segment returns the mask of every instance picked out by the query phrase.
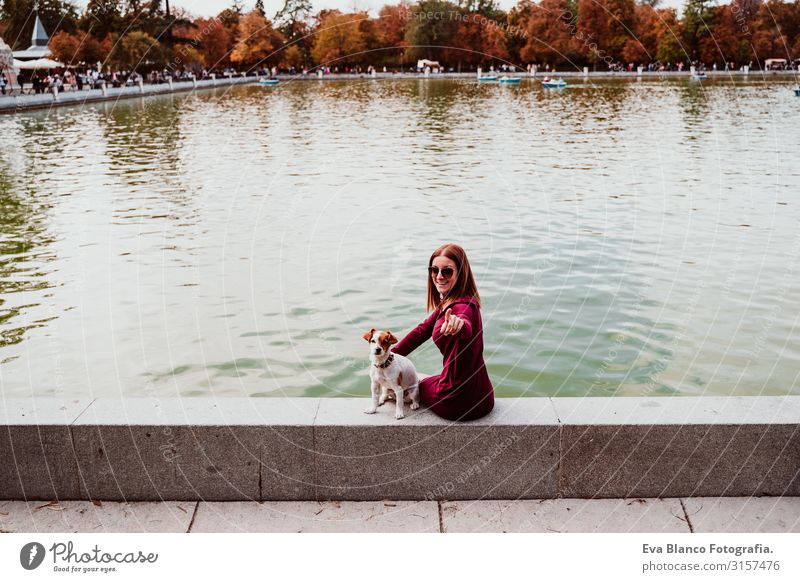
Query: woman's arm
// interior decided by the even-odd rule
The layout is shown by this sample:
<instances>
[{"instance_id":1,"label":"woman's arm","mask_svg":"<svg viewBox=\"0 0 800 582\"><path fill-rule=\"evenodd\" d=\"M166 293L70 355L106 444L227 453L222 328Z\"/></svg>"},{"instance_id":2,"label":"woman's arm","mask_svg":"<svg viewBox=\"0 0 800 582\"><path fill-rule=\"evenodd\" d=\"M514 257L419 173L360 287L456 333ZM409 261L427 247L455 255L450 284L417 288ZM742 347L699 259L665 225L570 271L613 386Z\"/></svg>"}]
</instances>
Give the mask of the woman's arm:
<instances>
[{"instance_id":1,"label":"woman's arm","mask_svg":"<svg viewBox=\"0 0 800 582\"><path fill-rule=\"evenodd\" d=\"M472 337L472 326L473 308L471 304L467 303L457 303L447 310L450 312L451 317L454 316L459 318L464 322L462 328L455 334L464 339Z\"/></svg>"},{"instance_id":2,"label":"woman's arm","mask_svg":"<svg viewBox=\"0 0 800 582\"><path fill-rule=\"evenodd\" d=\"M400 355L406 356L431 337L438 312L438 310L435 310L430 316L407 334L400 342L391 348L391 351Z\"/></svg>"}]
</instances>

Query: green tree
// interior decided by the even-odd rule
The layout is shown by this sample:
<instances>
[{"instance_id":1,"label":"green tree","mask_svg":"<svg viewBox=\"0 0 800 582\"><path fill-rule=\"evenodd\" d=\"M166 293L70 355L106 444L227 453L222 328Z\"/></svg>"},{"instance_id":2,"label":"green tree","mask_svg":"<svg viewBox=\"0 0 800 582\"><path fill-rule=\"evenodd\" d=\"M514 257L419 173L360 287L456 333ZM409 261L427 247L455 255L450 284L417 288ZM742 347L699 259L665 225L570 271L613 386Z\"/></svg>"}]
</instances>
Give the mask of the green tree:
<instances>
[{"instance_id":1,"label":"green tree","mask_svg":"<svg viewBox=\"0 0 800 582\"><path fill-rule=\"evenodd\" d=\"M661 37L658 42L656 53L656 57L659 62L663 64L680 62L685 60L687 56L685 48L681 42L682 33L681 24L678 19L675 9L670 8L668 9L662 9L660 12L664 29L664 33Z\"/></svg>"},{"instance_id":2,"label":"green tree","mask_svg":"<svg viewBox=\"0 0 800 582\"><path fill-rule=\"evenodd\" d=\"M275 27L283 36L287 44L287 51L291 51L284 57L292 61L306 63L310 62L313 38L308 20L312 9L311 0L285 0L284 5L276 14L274 18Z\"/></svg>"},{"instance_id":3,"label":"green tree","mask_svg":"<svg viewBox=\"0 0 800 582\"><path fill-rule=\"evenodd\" d=\"M133 31L126 34L116 43L110 58L113 64L122 69L144 72L164 67L169 60L169 53L166 48L150 35L141 31Z\"/></svg>"},{"instance_id":4,"label":"green tree","mask_svg":"<svg viewBox=\"0 0 800 582\"><path fill-rule=\"evenodd\" d=\"M122 5L121 0L89 0L86 9L80 19L79 25L81 29L89 32L97 38L102 39L106 37L110 34L119 31L122 23Z\"/></svg>"},{"instance_id":5,"label":"green tree","mask_svg":"<svg viewBox=\"0 0 800 582\"><path fill-rule=\"evenodd\" d=\"M76 8L68 1L54 0L28 0L4 0L0 9L0 20L4 21L6 26L4 37L5 42L10 45L13 50L24 50L30 45L35 20L32 16L34 10L34 6L38 4L38 13L45 30L52 37L58 30L73 33L77 30L78 16Z\"/></svg>"},{"instance_id":6,"label":"green tree","mask_svg":"<svg viewBox=\"0 0 800 582\"><path fill-rule=\"evenodd\" d=\"M194 27L193 23L182 13L172 14L168 0L163 8L161 0L150 0L146 2L139 0L128 0L126 10L122 18L121 30L126 32L133 31L141 31L157 39L170 49L175 41L184 43L185 39L174 39L172 32L175 27Z\"/></svg>"},{"instance_id":7,"label":"green tree","mask_svg":"<svg viewBox=\"0 0 800 582\"><path fill-rule=\"evenodd\" d=\"M287 41L291 41L296 39L298 24L304 23L313 8L310 0L285 0L284 6L275 14L274 21L277 29L286 37Z\"/></svg>"},{"instance_id":8,"label":"green tree","mask_svg":"<svg viewBox=\"0 0 800 582\"><path fill-rule=\"evenodd\" d=\"M420 17L413 18L406 31L407 52L412 59L425 58L434 60L442 58L446 51L454 45L454 38L458 30L459 20L453 16L461 13L457 5L445 0L422 0L411 10ZM433 15L429 19L426 15Z\"/></svg>"},{"instance_id":9,"label":"green tree","mask_svg":"<svg viewBox=\"0 0 800 582\"><path fill-rule=\"evenodd\" d=\"M682 26L686 50L691 60L695 60L699 58L699 49L703 38L709 36L713 25L714 13L713 7L711 6L712 0L687 0L683 15Z\"/></svg>"}]
</instances>

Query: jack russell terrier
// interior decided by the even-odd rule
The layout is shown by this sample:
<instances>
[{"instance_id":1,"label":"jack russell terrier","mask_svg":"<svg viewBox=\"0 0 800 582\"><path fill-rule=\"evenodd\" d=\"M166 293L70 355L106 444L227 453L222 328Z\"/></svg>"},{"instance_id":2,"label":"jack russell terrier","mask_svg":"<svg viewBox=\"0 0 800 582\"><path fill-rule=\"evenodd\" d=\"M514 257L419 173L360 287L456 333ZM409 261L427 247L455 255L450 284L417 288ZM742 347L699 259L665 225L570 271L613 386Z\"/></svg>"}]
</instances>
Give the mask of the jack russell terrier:
<instances>
[{"instance_id":1,"label":"jack russell terrier","mask_svg":"<svg viewBox=\"0 0 800 582\"><path fill-rule=\"evenodd\" d=\"M390 346L398 343L397 338L389 331L378 331L372 329L364 333L363 337L370 345L370 373L372 397L372 404L363 411L368 414L372 414L393 394L396 401L395 419L400 419L404 418L403 404L406 397L411 403L410 409L415 410L419 408L419 382L416 370L412 362L408 358L390 351Z\"/></svg>"}]
</instances>

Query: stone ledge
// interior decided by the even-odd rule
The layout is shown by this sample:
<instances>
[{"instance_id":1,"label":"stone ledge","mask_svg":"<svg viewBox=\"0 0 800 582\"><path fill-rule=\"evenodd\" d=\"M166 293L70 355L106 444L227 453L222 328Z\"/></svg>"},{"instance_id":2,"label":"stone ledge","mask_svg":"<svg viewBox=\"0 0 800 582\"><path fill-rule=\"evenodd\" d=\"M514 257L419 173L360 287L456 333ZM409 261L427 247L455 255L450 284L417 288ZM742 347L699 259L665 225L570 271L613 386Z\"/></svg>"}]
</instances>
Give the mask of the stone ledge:
<instances>
[{"instance_id":1,"label":"stone ledge","mask_svg":"<svg viewBox=\"0 0 800 582\"><path fill-rule=\"evenodd\" d=\"M220 77L215 80L209 79L199 80L195 83L191 81L175 81L171 87L168 83L160 84L146 84L141 89L137 86L115 87L107 87L105 93L100 89L86 89L78 91L69 90L59 93L57 97L50 93L0 96L0 114L39 109L48 109L56 107L126 99L184 92L206 89L221 88L250 83L255 83L259 80L254 76L245 77L235 76L231 77Z\"/></svg>"},{"instance_id":2,"label":"stone ledge","mask_svg":"<svg viewBox=\"0 0 800 582\"><path fill-rule=\"evenodd\" d=\"M497 399L494 412L482 419L466 423L450 423L426 411L408 411L405 420L394 420L394 404L383 405L375 415L362 414L367 398L187 398L7 399L0 401L0 464L11 469L0 473L0 499L33 500L187 501L344 500L429 500L587 498L800 495L800 396L772 397L555 398Z\"/></svg>"}]
</instances>

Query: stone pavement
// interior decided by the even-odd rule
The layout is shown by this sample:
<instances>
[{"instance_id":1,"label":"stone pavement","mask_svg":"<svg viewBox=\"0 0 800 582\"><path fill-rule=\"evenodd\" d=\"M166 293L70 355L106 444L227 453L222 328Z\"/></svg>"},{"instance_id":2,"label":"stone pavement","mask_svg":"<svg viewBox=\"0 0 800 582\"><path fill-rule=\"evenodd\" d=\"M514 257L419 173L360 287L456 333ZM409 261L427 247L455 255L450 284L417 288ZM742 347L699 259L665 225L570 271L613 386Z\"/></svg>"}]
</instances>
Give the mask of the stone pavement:
<instances>
[{"instance_id":1,"label":"stone pavement","mask_svg":"<svg viewBox=\"0 0 800 582\"><path fill-rule=\"evenodd\" d=\"M656 499L552 499L540 500L420 501L318 502L314 501L256 502L101 502L79 501L48 502L0 501L0 533L65 532L83 533L98 532L380 532L573 532L699 533L714 532L800 532L800 497L742 497L704 498L696 497Z\"/></svg>"}]
</instances>

